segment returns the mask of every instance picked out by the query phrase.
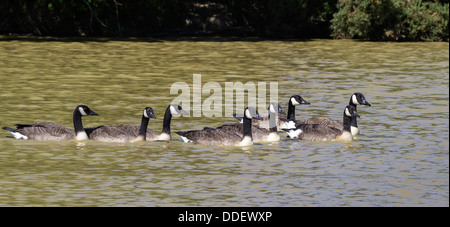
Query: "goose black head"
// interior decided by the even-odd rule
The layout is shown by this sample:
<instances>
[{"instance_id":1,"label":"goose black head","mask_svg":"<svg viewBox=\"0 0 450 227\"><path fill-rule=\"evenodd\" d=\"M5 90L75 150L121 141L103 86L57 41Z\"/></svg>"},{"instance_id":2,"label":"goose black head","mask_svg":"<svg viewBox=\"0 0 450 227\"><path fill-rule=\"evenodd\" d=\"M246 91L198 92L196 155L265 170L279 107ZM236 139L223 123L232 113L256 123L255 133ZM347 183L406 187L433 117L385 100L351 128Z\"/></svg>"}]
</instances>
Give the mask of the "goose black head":
<instances>
[{"instance_id":1,"label":"goose black head","mask_svg":"<svg viewBox=\"0 0 450 227\"><path fill-rule=\"evenodd\" d=\"M190 115L185 111L184 111L180 105L175 104L171 104L169 105L170 113L173 115Z\"/></svg>"},{"instance_id":2,"label":"goose black head","mask_svg":"<svg viewBox=\"0 0 450 227\"><path fill-rule=\"evenodd\" d=\"M283 110L279 104L280 103L271 103L269 106L269 112L272 113L277 113L277 112L282 114L286 114L284 110Z\"/></svg>"},{"instance_id":3,"label":"goose black head","mask_svg":"<svg viewBox=\"0 0 450 227\"><path fill-rule=\"evenodd\" d=\"M305 100L299 95L293 95L290 99L290 103L295 106L298 105L303 104L307 104L305 105L311 104Z\"/></svg>"},{"instance_id":4,"label":"goose black head","mask_svg":"<svg viewBox=\"0 0 450 227\"><path fill-rule=\"evenodd\" d=\"M244 116L248 119L252 119L252 118L260 120L263 120L256 109L252 107L247 107L244 112Z\"/></svg>"},{"instance_id":5,"label":"goose black head","mask_svg":"<svg viewBox=\"0 0 450 227\"><path fill-rule=\"evenodd\" d=\"M350 101L349 105L350 104L357 105L365 105L370 106L372 105L368 102L363 94L359 92L355 92L357 93L352 94Z\"/></svg>"},{"instance_id":6,"label":"goose black head","mask_svg":"<svg viewBox=\"0 0 450 227\"><path fill-rule=\"evenodd\" d=\"M143 113L144 117L149 118L154 118L154 119L156 118L154 114L153 109L151 107L147 107L145 108Z\"/></svg>"},{"instance_id":7,"label":"goose black head","mask_svg":"<svg viewBox=\"0 0 450 227\"><path fill-rule=\"evenodd\" d=\"M360 116L357 112L355 107L351 105L347 105L345 109L344 114L348 117L356 117L360 118Z\"/></svg>"},{"instance_id":8,"label":"goose black head","mask_svg":"<svg viewBox=\"0 0 450 227\"><path fill-rule=\"evenodd\" d=\"M98 116L98 114L93 111L88 107L84 105L79 105L78 107L77 105L76 111L77 111L83 116L91 115L96 116Z\"/></svg>"}]
</instances>

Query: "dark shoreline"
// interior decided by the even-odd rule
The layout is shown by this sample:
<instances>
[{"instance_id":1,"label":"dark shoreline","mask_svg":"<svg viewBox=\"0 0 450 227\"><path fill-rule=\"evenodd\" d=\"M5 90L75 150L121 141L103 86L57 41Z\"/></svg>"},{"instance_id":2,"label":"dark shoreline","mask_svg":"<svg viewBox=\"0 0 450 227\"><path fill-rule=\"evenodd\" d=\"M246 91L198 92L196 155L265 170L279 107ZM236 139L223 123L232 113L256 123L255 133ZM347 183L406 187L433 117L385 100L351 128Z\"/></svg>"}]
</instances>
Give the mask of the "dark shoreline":
<instances>
[{"instance_id":1,"label":"dark shoreline","mask_svg":"<svg viewBox=\"0 0 450 227\"><path fill-rule=\"evenodd\" d=\"M372 1L368 0L329 1L321 0L234 0L230 1L218 0L172 0L168 1L154 0L136 0L104 1L78 0L56 1L47 0L37 1L26 1L4 0L0 5L0 33L1 39L27 39L24 37L40 37L31 39L61 40L65 37L72 39L112 39L175 39L194 39L244 39L281 40L338 39L352 39L366 41L382 41L405 42L415 41L436 42L449 42L448 16L449 0L413 0L409 1L393 0Z\"/></svg>"}]
</instances>

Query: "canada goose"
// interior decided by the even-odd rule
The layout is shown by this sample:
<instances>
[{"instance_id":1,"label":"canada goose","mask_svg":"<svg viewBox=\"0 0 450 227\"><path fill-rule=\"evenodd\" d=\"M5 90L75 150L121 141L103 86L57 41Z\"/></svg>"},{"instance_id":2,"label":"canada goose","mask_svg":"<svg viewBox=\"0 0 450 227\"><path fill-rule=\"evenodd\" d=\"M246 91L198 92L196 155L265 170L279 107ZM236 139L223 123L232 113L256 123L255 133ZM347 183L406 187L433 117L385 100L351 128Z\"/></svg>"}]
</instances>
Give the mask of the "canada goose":
<instances>
[{"instance_id":1,"label":"canada goose","mask_svg":"<svg viewBox=\"0 0 450 227\"><path fill-rule=\"evenodd\" d=\"M274 119L276 120L277 129L279 132L282 128L283 129L295 128L295 106L302 104L304 104L309 105L310 103L305 100L299 95L294 95L289 98L288 103L288 109L287 118L284 114L280 115L279 113L278 118ZM270 129L270 124L268 115L266 116L262 116L262 121L254 119L252 120L252 124L261 128ZM242 116L236 115L235 113L234 117L239 120L240 123L242 123ZM281 108L280 106L277 108Z\"/></svg>"},{"instance_id":2,"label":"canada goose","mask_svg":"<svg viewBox=\"0 0 450 227\"><path fill-rule=\"evenodd\" d=\"M332 141L336 140L343 141L348 141L353 139L351 132L351 124L352 118L360 117L356 111L355 107L351 105L347 105L344 111L343 118L343 124L338 128L333 127L319 124L298 124L296 129L284 129L288 134L290 138L297 138L301 140L318 141Z\"/></svg>"},{"instance_id":3,"label":"canada goose","mask_svg":"<svg viewBox=\"0 0 450 227\"><path fill-rule=\"evenodd\" d=\"M299 95L293 95L289 100L287 118L287 120L292 121L296 121L295 116L295 106L302 104L304 104L309 105L310 103L305 100Z\"/></svg>"},{"instance_id":4,"label":"canada goose","mask_svg":"<svg viewBox=\"0 0 450 227\"><path fill-rule=\"evenodd\" d=\"M138 129L135 125L127 124L108 126L110 125L104 125L93 128L86 129L86 133L87 132L91 140L106 142L130 142L145 141L146 137L149 120L149 118L156 118L151 107L146 107L143 112L141 123Z\"/></svg>"},{"instance_id":5,"label":"canada goose","mask_svg":"<svg viewBox=\"0 0 450 227\"><path fill-rule=\"evenodd\" d=\"M349 104L355 107L355 112L357 109L357 105L364 105L371 106L371 105L366 99L362 93L357 92L353 94L352 95L350 99ZM356 118L352 118L351 127L351 131L353 136L355 136L359 135L360 131L357 124L357 118L355 117Z\"/></svg>"},{"instance_id":6,"label":"canada goose","mask_svg":"<svg viewBox=\"0 0 450 227\"><path fill-rule=\"evenodd\" d=\"M151 129L147 129L146 141L169 141L171 138L171 134L170 136L171 130L170 125L172 117L172 115L188 115L188 113L182 109L182 107L176 104L170 104L166 109L163 121L163 126L161 134L156 133L155 131ZM134 126L137 127L139 126Z\"/></svg>"},{"instance_id":7,"label":"canada goose","mask_svg":"<svg viewBox=\"0 0 450 227\"><path fill-rule=\"evenodd\" d=\"M296 123L296 125L305 124L318 124L332 127L337 128L342 130L342 123L338 121L326 118L318 117L313 117ZM353 94L352 94L350 98L349 105L353 106L356 110L357 109L357 105L364 105L371 106L371 104L367 101L362 93L357 92ZM351 122L351 132L353 136L357 136L358 135L360 131L357 125L357 119L358 118L354 117Z\"/></svg>"},{"instance_id":8,"label":"canada goose","mask_svg":"<svg viewBox=\"0 0 450 227\"><path fill-rule=\"evenodd\" d=\"M242 146L249 146L253 144L251 122L252 118L258 119L262 119L258 113L255 108L247 107L244 112L243 125L241 134L238 134L232 131L224 129L220 127L216 128L206 128L202 130L182 131L175 132L182 138L185 143L192 142L197 144L210 145Z\"/></svg>"},{"instance_id":9,"label":"canada goose","mask_svg":"<svg viewBox=\"0 0 450 227\"><path fill-rule=\"evenodd\" d=\"M91 115L98 116L98 114L94 112L88 107L84 105L79 105L74 109L73 114L73 120L74 128L75 132L69 128L56 123L50 122L42 122L31 124L17 124L15 129L8 127L2 127L11 133L16 139L33 140L53 140L57 141L68 140L75 138L77 140L84 140L89 139L83 127L81 117L84 116Z\"/></svg>"},{"instance_id":10,"label":"canada goose","mask_svg":"<svg viewBox=\"0 0 450 227\"><path fill-rule=\"evenodd\" d=\"M281 107L278 103L271 103L268 108L268 121L270 125L268 127L269 129L264 128L253 125L254 119L252 119L252 137L254 142L268 142L279 141L280 139L278 132L276 121L278 119L278 113L285 114ZM217 128L223 130L227 130L235 133L241 136L243 135L243 124L233 124L231 125L224 125ZM262 116L261 119L265 119Z\"/></svg>"}]
</instances>

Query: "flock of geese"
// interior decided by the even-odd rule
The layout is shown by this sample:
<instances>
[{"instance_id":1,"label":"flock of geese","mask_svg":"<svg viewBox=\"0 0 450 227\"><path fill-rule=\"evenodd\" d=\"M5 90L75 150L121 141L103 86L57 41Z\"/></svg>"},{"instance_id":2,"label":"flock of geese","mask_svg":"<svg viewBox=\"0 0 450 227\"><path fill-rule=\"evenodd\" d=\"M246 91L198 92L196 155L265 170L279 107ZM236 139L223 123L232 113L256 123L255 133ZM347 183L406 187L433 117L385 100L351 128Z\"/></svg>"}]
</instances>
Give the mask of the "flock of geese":
<instances>
[{"instance_id":1,"label":"flock of geese","mask_svg":"<svg viewBox=\"0 0 450 227\"><path fill-rule=\"evenodd\" d=\"M285 131L289 138L296 138L300 140L317 141L350 141L360 133L356 122L359 117L357 110L357 105L364 105L371 106L362 93L357 92L351 95L349 103L344 109L342 122L326 118L314 117L302 121L295 119L295 107L304 104L310 104L297 94L289 98L287 115L278 103L271 103L268 108L268 114L261 116L254 107L247 107L242 115L233 115L240 123L224 125L216 128L206 127L200 130L182 131L176 132L184 142L207 145L248 146L257 143L280 141L279 131ZM10 127L2 127L17 139L32 140L52 140L56 141L71 140L92 140L106 142L166 141L171 140L170 124L173 115L185 115L189 114L176 104L170 104L166 109L163 121L162 133L158 133L148 127L150 118L156 118L151 107L146 107L143 112L141 124L102 125L94 128L84 128L82 122L82 116L99 115L84 105L77 106L73 112L73 119L74 131L67 127L53 122L43 122L31 124L17 124L15 129Z\"/></svg>"}]
</instances>

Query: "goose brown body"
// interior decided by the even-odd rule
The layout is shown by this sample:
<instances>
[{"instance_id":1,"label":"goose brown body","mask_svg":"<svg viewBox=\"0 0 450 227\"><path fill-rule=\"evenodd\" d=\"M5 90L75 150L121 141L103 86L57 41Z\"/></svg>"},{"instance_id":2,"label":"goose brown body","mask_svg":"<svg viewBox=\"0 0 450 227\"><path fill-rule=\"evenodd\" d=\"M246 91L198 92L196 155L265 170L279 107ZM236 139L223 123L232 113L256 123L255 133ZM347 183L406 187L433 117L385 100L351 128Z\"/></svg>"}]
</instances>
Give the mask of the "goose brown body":
<instances>
[{"instance_id":1,"label":"goose brown body","mask_svg":"<svg viewBox=\"0 0 450 227\"><path fill-rule=\"evenodd\" d=\"M123 143L128 142L146 141L148 123L150 118L155 118L152 107L145 107L140 125L125 124L117 125L104 125L93 128L86 129L87 134L89 135L90 139L97 141L108 142L119 142Z\"/></svg>"},{"instance_id":2,"label":"goose brown body","mask_svg":"<svg viewBox=\"0 0 450 227\"><path fill-rule=\"evenodd\" d=\"M299 140L318 141L337 141L335 140L344 141L350 141L354 139L351 133L351 124L352 118L359 117L354 106L349 105L344 109L343 124L338 127L334 127L320 124L297 124L295 129L285 130L291 138L298 138Z\"/></svg>"},{"instance_id":3,"label":"goose brown body","mask_svg":"<svg viewBox=\"0 0 450 227\"><path fill-rule=\"evenodd\" d=\"M318 117L313 117L305 120L300 121L296 121L296 128L298 125L307 124L318 124L343 130L343 123L333 119ZM365 97L362 93L357 92L352 94L349 101L349 105L353 107L356 112L357 108L357 105L362 105L371 106L371 104L367 101ZM353 136L357 136L360 132L360 129L358 128L357 121L357 117L353 118L352 119L350 127L350 131Z\"/></svg>"},{"instance_id":4,"label":"goose brown body","mask_svg":"<svg viewBox=\"0 0 450 227\"><path fill-rule=\"evenodd\" d=\"M84 105L79 105L74 109L73 114L73 122L75 131L65 126L56 123L50 122L41 122L30 124L17 124L15 129L8 127L4 127L2 128L8 131L17 139L33 140L37 140L46 141L44 140L61 141L74 139L79 140L84 140L88 139L88 137L83 126L82 121L82 116L92 115L97 116L98 114L94 112L88 107Z\"/></svg>"},{"instance_id":5,"label":"goose brown body","mask_svg":"<svg viewBox=\"0 0 450 227\"><path fill-rule=\"evenodd\" d=\"M255 108L247 107L244 113L243 123L241 128L234 126L229 127L228 125L224 125L216 128L205 128L201 130L181 131L175 132L182 138L185 143L190 142L198 144L207 145L214 145L237 146L248 146L253 144L251 118L261 119Z\"/></svg>"}]
</instances>

